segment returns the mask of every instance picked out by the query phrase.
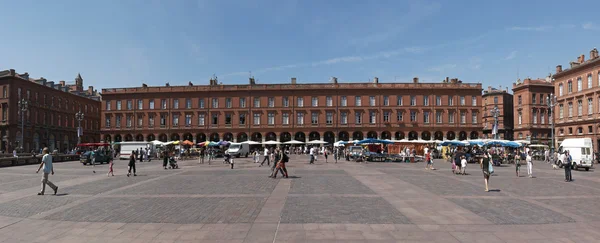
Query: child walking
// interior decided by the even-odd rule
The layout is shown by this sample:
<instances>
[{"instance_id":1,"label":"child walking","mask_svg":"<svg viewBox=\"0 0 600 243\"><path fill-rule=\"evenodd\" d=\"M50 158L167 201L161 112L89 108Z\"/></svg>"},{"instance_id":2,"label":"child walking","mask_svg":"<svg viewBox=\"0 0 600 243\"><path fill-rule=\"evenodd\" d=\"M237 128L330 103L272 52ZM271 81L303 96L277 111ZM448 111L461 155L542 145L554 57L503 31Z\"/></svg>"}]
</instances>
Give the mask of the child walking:
<instances>
[{"instance_id":1,"label":"child walking","mask_svg":"<svg viewBox=\"0 0 600 243\"><path fill-rule=\"evenodd\" d=\"M111 176L110 175L114 176L113 163L113 158L110 158L109 161L109 170L107 174L107 176Z\"/></svg>"},{"instance_id":2,"label":"child walking","mask_svg":"<svg viewBox=\"0 0 600 243\"><path fill-rule=\"evenodd\" d=\"M462 175L466 175L466 173L467 161L465 156L462 156L461 163L461 171Z\"/></svg>"},{"instance_id":3,"label":"child walking","mask_svg":"<svg viewBox=\"0 0 600 243\"><path fill-rule=\"evenodd\" d=\"M260 160L260 155L257 149L256 151L255 149L254 154L254 163L261 163L259 162Z\"/></svg>"}]
</instances>

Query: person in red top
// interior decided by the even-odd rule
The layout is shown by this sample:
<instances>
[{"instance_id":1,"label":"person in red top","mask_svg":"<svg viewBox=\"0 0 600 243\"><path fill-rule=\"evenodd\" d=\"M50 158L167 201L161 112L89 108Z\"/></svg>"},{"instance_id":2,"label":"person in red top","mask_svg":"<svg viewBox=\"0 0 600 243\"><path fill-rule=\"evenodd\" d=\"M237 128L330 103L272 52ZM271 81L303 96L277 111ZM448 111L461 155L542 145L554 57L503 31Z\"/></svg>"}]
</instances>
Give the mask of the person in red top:
<instances>
[{"instance_id":1,"label":"person in red top","mask_svg":"<svg viewBox=\"0 0 600 243\"><path fill-rule=\"evenodd\" d=\"M433 162L431 156L431 152L429 151L428 150L425 156L426 164L426 168L427 170L432 169L430 170L435 170L435 168L433 166Z\"/></svg>"}]
</instances>

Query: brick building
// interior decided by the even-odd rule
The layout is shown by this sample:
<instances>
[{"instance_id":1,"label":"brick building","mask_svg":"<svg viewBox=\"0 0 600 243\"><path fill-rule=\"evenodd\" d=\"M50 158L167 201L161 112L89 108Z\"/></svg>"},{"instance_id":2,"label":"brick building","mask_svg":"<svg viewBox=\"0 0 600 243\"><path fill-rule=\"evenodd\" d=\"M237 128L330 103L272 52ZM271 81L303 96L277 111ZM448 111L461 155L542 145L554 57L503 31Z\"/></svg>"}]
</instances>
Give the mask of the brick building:
<instances>
[{"instance_id":1,"label":"brick building","mask_svg":"<svg viewBox=\"0 0 600 243\"><path fill-rule=\"evenodd\" d=\"M578 57L576 61L570 62L570 68L563 70L561 65L556 66L556 72L553 76L553 81L555 92L557 95L556 117L557 143L566 138L588 137L592 138L596 150L600 150L600 59L596 47L590 53L590 59L586 60L583 54Z\"/></svg>"},{"instance_id":2,"label":"brick building","mask_svg":"<svg viewBox=\"0 0 600 243\"><path fill-rule=\"evenodd\" d=\"M78 141L77 132L78 122L75 118L75 114L80 110L84 115L81 125L83 129L82 142L97 142L100 138L99 128L100 114L100 97L91 85L86 91L83 87L83 80L79 74L76 78L74 84L68 84L64 81L54 83L43 78L37 79L30 78L28 73L19 74L12 70L0 71L0 85L2 89L0 100L2 111L2 118L0 122L1 138L1 149L9 152L16 148L23 148L23 151L38 150L46 146L52 149L57 149L62 152L66 149L72 149ZM23 141L21 141L22 119L18 102L23 99L28 101L28 108L24 114L25 123Z\"/></svg>"},{"instance_id":3,"label":"brick building","mask_svg":"<svg viewBox=\"0 0 600 243\"><path fill-rule=\"evenodd\" d=\"M103 89L102 120L101 133L105 141L189 140L195 142L224 140L241 142L250 139L256 141L322 140L330 143L339 140L363 139L369 137L387 139L463 139L480 137L481 129L481 84L463 83L457 79L447 79L439 83L420 83L416 77L412 83L379 83L376 77L372 83L338 83L334 77L330 83L298 84L294 77L289 84L256 84L252 77L247 85L221 85L214 77L208 85L171 86L150 87L145 84L141 87Z\"/></svg>"},{"instance_id":4,"label":"brick building","mask_svg":"<svg viewBox=\"0 0 600 243\"><path fill-rule=\"evenodd\" d=\"M547 105L547 100L554 91L554 87L551 81L551 77L544 79L535 79L527 78L522 81L520 80L513 84L514 107L515 113L514 122L515 126L514 131L514 138L520 140L529 140L534 144L540 143L549 145L551 140L551 133L552 111Z\"/></svg>"},{"instance_id":5,"label":"brick building","mask_svg":"<svg viewBox=\"0 0 600 243\"><path fill-rule=\"evenodd\" d=\"M483 104L482 102L483 110L483 130L484 138L495 138L492 134L493 125L495 121L494 115L492 111L496 107L498 107L498 137L501 139L513 140L513 124L514 117L513 108L513 95L506 90L499 89L488 87L488 89L483 91Z\"/></svg>"}]
</instances>

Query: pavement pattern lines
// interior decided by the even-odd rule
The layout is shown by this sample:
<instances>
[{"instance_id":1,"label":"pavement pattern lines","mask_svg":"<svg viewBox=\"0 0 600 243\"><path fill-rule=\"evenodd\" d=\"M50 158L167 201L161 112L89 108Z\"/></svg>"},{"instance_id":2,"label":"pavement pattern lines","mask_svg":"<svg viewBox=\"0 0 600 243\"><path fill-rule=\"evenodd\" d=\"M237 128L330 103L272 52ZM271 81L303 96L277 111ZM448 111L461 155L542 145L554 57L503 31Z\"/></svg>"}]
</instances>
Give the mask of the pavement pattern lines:
<instances>
[{"instance_id":1,"label":"pavement pattern lines","mask_svg":"<svg viewBox=\"0 0 600 243\"><path fill-rule=\"evenodd\" d=\"M236 159L236 170L219 163L199 165L197 160L180 161L181 170L163 170L160 161L137 163L139 177L124 177L125 167L121 160L114 165L118 176L106 178L107 165L83 166L79 162L55 163L57 175L49 177L60 187L59 196L34 196L39 191L40 175L34 173L36 166L0 167L0 192L0 242L239 242L513 242L599 242L600 208L594 206L600 195L600 189L594 188L599 181L595 171L574 171L575 183L562 182L563 171L538 162L534 168L536 178L514 177L514 166L497 167L491 182L492 192L483 192L483 178L477 165L468 165L470 176L452 175L449 164L436 160L436 171L426 171L423 164L389 163L360 163L341 161L336 164L319 160L316 165L308 165L306 156L292 155L289 165L291 179L269 179L269 167L259 167L248 159Z\"/></svg>"}]
</instances>

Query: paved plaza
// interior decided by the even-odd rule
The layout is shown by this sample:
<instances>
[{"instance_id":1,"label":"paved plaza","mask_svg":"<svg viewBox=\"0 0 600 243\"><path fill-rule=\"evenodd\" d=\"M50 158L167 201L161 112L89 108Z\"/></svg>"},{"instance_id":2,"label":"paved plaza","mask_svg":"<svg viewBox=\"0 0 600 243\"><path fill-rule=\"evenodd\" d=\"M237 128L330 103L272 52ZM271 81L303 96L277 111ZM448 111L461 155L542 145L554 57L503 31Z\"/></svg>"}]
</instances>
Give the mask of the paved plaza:
<instances>
[{"instance_id":1,"label":"paved plaza","mask_svg":"<svg viewBox=\"0 0 600 243\"><path fill-rule=\"evenodd\" d=\"M180 170L163 170L159 161L138 164L138 177L126 177L126 161L115 161L115 177L106 177L107 165L83 166L77 162L55 163L56 174L49 179L59 186L58 195L37 196L41 175L35 173L37 166L0 167L0 242L127 242L396 242L600 242L600 179L594 170L573 172L574 182L566 183L563 179L563 170L553 170L549 164L535 163L534 178L527 178L524 165L521 178L516 178L514 166L498 167L491 179L491 192L484 192L483 177L477 164L469 164L466 175L452 175L448 162L436 161L436 171L424 171L424 164L386 163L325 162L321 160L310 166L306 157L293 155L288 165L290 179L268 179L269 167L259 167L248 159L236 159L236 168L232 170L218 160L210 165L189 160L180 162Z\"/></svg>"}]
</instances>

